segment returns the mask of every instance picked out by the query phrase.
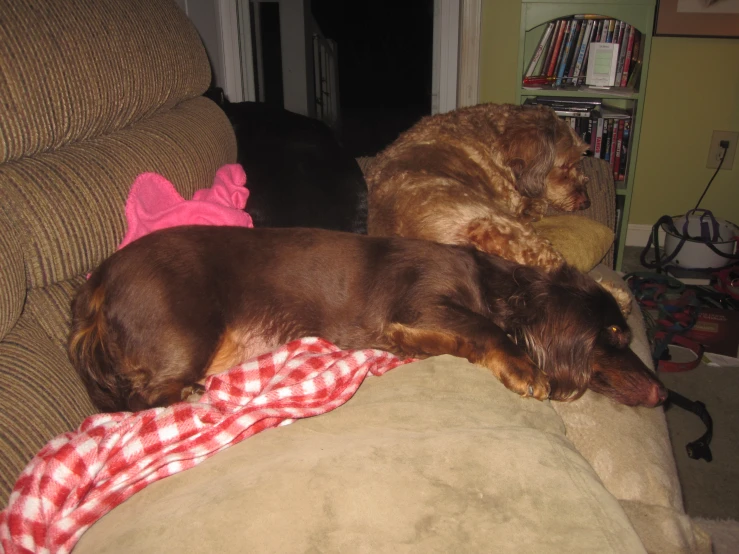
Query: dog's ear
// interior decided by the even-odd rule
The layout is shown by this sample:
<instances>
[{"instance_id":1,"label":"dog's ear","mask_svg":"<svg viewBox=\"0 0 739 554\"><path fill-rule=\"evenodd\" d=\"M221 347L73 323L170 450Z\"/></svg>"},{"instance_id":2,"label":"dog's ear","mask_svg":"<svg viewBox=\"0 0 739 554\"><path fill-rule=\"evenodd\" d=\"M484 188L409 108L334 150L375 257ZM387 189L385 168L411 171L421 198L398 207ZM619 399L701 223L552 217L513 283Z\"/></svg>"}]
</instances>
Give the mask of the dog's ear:
<instances>
[{"instance_id":1,"label":"dog's ear","mask_svg":"<svg viewBox=\"0 0 739 554\"><path fill-rule=\"evenodd\" d=\"M557 116L550 110L551 114L537 107L525 107L511 117L507 124L504 136L507 146L506 163L516 177L516 187L519 193L527 197L534 198L541 197L545 191L547 174L552 170L555 161L556 151L556 134Z\"/></svg>"}]
</instances>

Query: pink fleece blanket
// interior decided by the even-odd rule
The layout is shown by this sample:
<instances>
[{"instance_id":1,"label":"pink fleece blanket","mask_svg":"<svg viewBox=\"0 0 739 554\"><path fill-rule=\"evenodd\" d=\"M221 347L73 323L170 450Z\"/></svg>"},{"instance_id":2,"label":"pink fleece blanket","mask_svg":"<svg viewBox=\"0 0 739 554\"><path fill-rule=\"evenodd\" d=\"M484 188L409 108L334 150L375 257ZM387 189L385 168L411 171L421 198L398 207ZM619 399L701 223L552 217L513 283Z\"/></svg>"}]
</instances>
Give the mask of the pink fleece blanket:
<instances>
[{"instance_id":1,"label":"pink fleece blanket","mask_svg":"<svg viewBox=\"0 0 739 554\"><path fill-rule=\"evenodd\" d=\"M246 184L246 175L241 165L229 164L222 167L217 171L211 188L196 191L191 201L185 200L168 180L156 173L143 173L138 176L131 187L125 208L128 230L121 243L119 249L139 238L154 231L170 227L185 225L216 225L253 227L252 219L244 210L249 194Z\"/></svg>"},{"instance_id":2,"label":"pink fleece blanket","mask_svg":"<svg viewBox=\"0 0 739 554\"><path fill-rule=\"evenodd\" d=\"M93 415L85 420L76 432L62 434L48 443L33 459L21 474L10 496L8 506L0 515L0 549L8 554L27 553L69 553L85 530L113 508L152 482L197 465L221 450L263 430L330 411L350 399L368 374L379 375L406 362L389 353L372 349L344 351L322 339L306 338L293 342L224 373L207 377L205 384L206 392L197 403L181 402L166 408L156 408L134 413L126 412Z\"/></svg>"}]
</instances>

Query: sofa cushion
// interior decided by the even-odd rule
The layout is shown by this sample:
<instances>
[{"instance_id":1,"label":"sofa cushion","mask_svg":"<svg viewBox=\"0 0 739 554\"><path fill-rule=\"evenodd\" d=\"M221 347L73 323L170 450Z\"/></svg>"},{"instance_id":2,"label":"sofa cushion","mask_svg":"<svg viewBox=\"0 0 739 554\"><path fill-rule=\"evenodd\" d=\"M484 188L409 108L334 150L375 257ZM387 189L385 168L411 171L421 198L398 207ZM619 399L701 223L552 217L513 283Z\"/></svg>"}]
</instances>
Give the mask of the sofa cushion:
<instances>
[{"instance_id":1,"label":"sofa cushion","mask_svg":"<svg viewBox=\"0 0 739 554\"><path fill-rule=\"evenodd\" d=\"M76 428L84 419L95 412L82 383L68 360L64 349L45 334L33 317L24 313L16 325L0 344L0 446L0 506L4 507L17 477L33 456L53 437Z\"/></svg>"},{"instance_id":2,"label":"sofa cushion","mask_svg":"<svg viewBox=\"0 0 739 554\"><path fill-rule=\"evenodd\" d=\"M72 2L50 2L46 0L4 0L0 9L0 78L3 100L0 104L0 118L3 128L0 138L0 162L27 156L123 128L150 115L157 110L167 110L183 100L201 95L210 84L211 74L208 58L195 28L175 2L168 0L78 0Z\"/></svg>"},{"instance_id":3,"label":"sofa cushion","mask_svg":"<svg viewBox=\"0 0 739 554\"><path fill-rule=\"evenodd\" d=\"M25 272L22 249L16 230L5 215L5 208L6 204L0 188L0 260L3 260L0 264L0 341L16 322L22 311L26 293Z\"/></svg>"},{"instance_id":4,"label":"sofa cushion","mask_svg":"<svg viewBox=\"0 0 739 554\"><path fill-rule=\"evenodd\" d=\"M669 554L700 552L710 552L710 545L705 535L693 525L683 508L680 485L663 409L631 408L614 403L603 396L588 391L577 402L551 404L567 426L567 435L577 449L591 464L607 488L622 504L649 552ZM631 348L649 367L653 367L644 322L639 308L634 300L632 312L628 319L634 337ZM620 275L600 264L591 274L598 280L604 279L624 285Z\"/></svg>"},{"instance_id":5,"label":"sofa cushion","mask_svg":"<svg viewBox=\"0 0 739 554\"><path fill-rule=\"evenodd\" d=\"M148 171L159 172L171 181L187 199L199 188L210 187L217 169L224 164L234 162L236 154L235 136L225 115L210 99L199 97L181 103L171 110L159 113L126 129L31 157L0 164L0 185L5 203L2 210L12 226L25 231L21 237L28 288L38 287L69 279L88 272L114 251L125 232L124 208L129 189L138 174Z\"/></svg>"},{"instance_id":6,"label":"sofa cushion","mask_svg":"<svg viewBox=\"0 0 739 554\"><path fill-rule=\"evenodd\" d=\"M110 512L85 533L75 549L75 554L114 552L347 552L644 552L639 539L618 503L604 488L595 473L564 436L564 427L548 403L521 398L504 388L487 370L448 355L396 368L383 376L366 379L354 398L333 412L264 432L222 452L194 468L150 485Z\"/></svg>"},{"instance_id":7,"label":"sofa cushion","mask_svg":"<svg viewBox=\"0 0 739 554\"><path fill-rule=\"evenodd\" d=\"M611 229L589 218L581 216L550 216L538 221L533 224L537 232L549 240L554 248L560 253L567 262L583 272L588 272L601 262L613 243L614 233Z\"/></svg>"}]
</instances>

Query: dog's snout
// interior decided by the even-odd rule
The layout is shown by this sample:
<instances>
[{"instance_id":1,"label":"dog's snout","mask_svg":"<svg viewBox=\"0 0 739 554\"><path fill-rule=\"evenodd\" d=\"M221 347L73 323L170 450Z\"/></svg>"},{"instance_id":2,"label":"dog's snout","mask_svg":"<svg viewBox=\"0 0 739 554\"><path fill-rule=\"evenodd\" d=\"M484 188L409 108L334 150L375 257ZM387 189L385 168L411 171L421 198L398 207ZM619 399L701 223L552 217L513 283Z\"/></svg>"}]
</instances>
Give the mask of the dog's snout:
<instances>
[{"instance_id":1,"label":"dog's snout","mask_svg":"<svg viewBox=\"0 0 739 554\"><path fill-rule=\"evenodd\" d=\"M649 402L648 407L656 407L661 405L666 402L668 396L668 392L666 388L660 383L653 384L649 393Z\"/></svg>"},{"instance_id":2,"label":"dog's snout","mask_svg":"<svg viewBox=\"0 0 739 554\"><path fill-rule=\"evenodd\" d=\"M578 206L578 210L583 210L588 208L591 206L591 202L589 198L586 197L586 198L581 201Z\"/></svg>"}]
</instances>

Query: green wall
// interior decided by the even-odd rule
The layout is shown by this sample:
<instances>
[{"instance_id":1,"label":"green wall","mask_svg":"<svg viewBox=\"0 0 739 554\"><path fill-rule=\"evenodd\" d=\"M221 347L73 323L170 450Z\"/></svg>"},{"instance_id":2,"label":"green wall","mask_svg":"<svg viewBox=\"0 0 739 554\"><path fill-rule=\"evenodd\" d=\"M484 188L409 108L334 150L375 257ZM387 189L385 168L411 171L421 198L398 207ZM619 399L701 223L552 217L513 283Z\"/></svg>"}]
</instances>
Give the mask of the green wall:
<instances>
[{"instance_id":1,"label":"green wall","mask_svg":"<svg viewBox=\"0 0 739 554\"><path fill-rule=\"evenodd\" d=\"M709 147L713 130L739 131L739 39L655 37L653 41L648 79L630 220L634 224L652 224L663 214L677 215L693 208L716 170L706 168ZM733 170L720 170L700 206L711 210L718 216L739 224L739 157L735 157Z\"/></svg>"},{"instance_id":2,"label":"green wall","mask_svg":"<svg viewBox=\"0 0 739 554\"><path fill-rule=\"evenodd\" d=\"M676 215L693 208L715 170L705 168L712 130L739 131L739 39L723 39L655 37L653 41L629 224L651 225L661 216L667 214ZM481 51L480 102L515 102L516 68L520 27L520 0L483 0ZM701 206L712 210L718 216L739 224L739 152L732 170L721 170L715 179Z\"/></svg>"}]
</instances>

